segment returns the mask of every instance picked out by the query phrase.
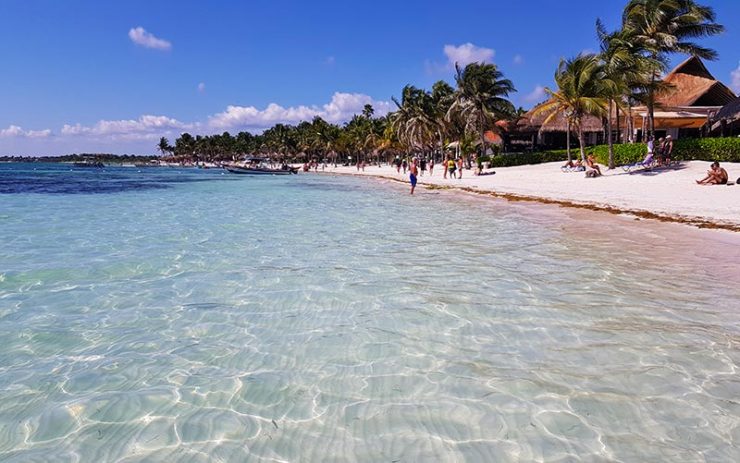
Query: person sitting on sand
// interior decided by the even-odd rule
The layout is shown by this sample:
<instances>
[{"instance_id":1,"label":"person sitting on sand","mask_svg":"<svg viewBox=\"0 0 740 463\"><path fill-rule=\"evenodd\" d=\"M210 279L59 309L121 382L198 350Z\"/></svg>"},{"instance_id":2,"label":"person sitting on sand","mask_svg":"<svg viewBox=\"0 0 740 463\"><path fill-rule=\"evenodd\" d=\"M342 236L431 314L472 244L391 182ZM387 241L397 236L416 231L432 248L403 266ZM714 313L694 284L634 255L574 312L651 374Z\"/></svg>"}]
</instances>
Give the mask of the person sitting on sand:
<instances>
[{"instance_id":1,"label":"person sitting on sand","mask_svg":"<svg viewBox=\"0 0 740 463\"><path fill-rule=\"evenodd\" d=\"M602 174L600 168L597 163L596 165L595 159L592 152L587 157L586 164L587 162L587 167L596 171L598 175L596 176L601 176Z\"/></svg>"},{"instance_id":2,"label":"person sitting on sand","mask_svg":"<svg viewBox=\"0 0 740 463\"><path fill-rule=\"evenodd\" d=\"M724 168L720 167L719 162L715 161L712 165L705 178L701 180L696 180L697 184L704 185L723 185L727 184L728 180L728 173Z\"/></svg>"}]
</instances>

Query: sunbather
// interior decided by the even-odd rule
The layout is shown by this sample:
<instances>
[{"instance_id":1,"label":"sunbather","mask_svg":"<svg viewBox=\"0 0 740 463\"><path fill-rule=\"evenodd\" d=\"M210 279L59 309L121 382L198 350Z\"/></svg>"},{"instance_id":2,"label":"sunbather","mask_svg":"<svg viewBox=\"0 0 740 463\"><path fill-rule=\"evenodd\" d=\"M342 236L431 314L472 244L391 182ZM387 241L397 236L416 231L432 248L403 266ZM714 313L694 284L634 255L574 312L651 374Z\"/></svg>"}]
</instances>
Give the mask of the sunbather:
<instances>
[{"instance_id":1,"label":"sunbather","mask_svg":"<svg viewBox=\"0 0 740 463\"><path fill-rule=\"evenodd\" d=\"M701 180L696 180L697 184L704 185L723 185L727 184L728 180L728 173L724 168L720 167L719 162L715 161L712 165L705 178Z\"/></svg>"},{"instance_id":2,"label":"sunbather","mask_svg":"<svg viewBox=\"0 0 740 463\"><path fill-rule=\"evenodd\" d=\"M565 172L578 171L584 171L585 169L580 159L579 159L575 161L572 161L574 160L569 161L564 165L560 168Z\"/></svg>"},{"instance_id":3,"label":"sunbather","mask_svg":"<svg viewBox=\"0 0 740 463\"><path fill-rule=\"evenodd\" d=\"M602 175L602 171L601 173L600 168L597 163L596 165L595 159L592 152L587 157L587 167L597 171L599 177L600 176Z\"/></svg>"}]
</instances>

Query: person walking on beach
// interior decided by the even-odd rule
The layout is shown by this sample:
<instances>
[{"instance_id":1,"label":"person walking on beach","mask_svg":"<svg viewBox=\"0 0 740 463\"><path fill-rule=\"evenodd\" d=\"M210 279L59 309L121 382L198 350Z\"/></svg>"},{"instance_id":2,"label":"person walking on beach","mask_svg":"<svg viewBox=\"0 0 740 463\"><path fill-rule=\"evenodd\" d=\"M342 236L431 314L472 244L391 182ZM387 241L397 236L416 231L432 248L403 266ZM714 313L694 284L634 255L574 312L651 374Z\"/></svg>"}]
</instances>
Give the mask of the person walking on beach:
<instances>
[{"instance_id":1,"label":"person walking on beach","mask_svg":"<svg viewBox=\"0 0 740 463\"><path fill-rule=\"evenodd\" d=\"M408 165L407 160L408 159L404 158L402 164L403 172L404 176L406 174Z\"/></svg>"},{"instance_id":2,"label":"person walking on beach","mask_svg":"<svg viewBox=\"0 0 740 463\"><path fill-rule=\"evenodd\" d=\"M401 162L400 157L396 156L395 163L398 175L399 173L400 175Z\"/></svg>"},{"instance_id":3,"label":"person walking on beach","mask_svg":"<svg viewBox=\"0 0 740 463\"><path fill-rule=\"evenodd\" d=\"M462 178L463 168L463 158L461 157L457 160L458 179L460 179Z\"/></svg>"},{"instance_id":4,"label":"person walking on beach","mask_svg":"<svg viewBox=\"0 0 740 463\"><path fill-rule=\"evenodd\" d=\"M414 160L409 167L409 176L411 185L411 189L410 194L413 195L417 182L418 168L417 170L416 160Z\"/></svg>"},{"instance_id":5,"label":"person walking on beach","mask_svg":"<svg viewBox=\"0 0 740 463\"><path fill-rule=\"evenodd\" d=\"M448 163L448 158L449 157L445 156L442 162L444 170L443 175L443 179L445 179L447 178L448 170L449 170Z\"/></svg>"},{"instance_id":6,"label":"person walking on beach","mask_svg":"<svg viewBox=\"0 0 740 463\"><path fill-rule=\"evenodd\" d=\"M447 163L447 168L450 178L451 179L452 179L456 178L455 173L456 167L456 163L454 159L450 158L448 162Z\"/></svg>"},{"instance_id":7,"label":"person walking on beach","mask_svg":"<svg viewBox=\"0 0 740 463\"><path fill-rule=\"evenodd\" d=\"M429 163L429 172L430 178L433 174L434 162L434 159L432 158Z\"/></svg>"},{"instance_id":8,"label":"person walking on beach","mask_svg":"<svg viewBox=\"0 0 740 463\"><path fill-rule=\"evenodd\" d=\"M424 174L427 168L427 163L426 158L422 157L419 163L420 166L421 176L424 176Z\"/></svg>"}]
</instances>

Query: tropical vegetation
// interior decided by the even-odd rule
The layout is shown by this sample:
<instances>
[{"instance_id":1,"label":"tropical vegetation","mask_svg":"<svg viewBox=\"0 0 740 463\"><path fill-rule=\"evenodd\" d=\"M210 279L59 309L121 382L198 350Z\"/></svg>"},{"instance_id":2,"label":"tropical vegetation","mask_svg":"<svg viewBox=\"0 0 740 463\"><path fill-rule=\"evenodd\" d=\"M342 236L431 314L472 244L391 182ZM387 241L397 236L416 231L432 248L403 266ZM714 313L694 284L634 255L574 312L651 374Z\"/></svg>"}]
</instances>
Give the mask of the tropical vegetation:
<instances>
[{"instance_id":1,"label":"tropical vegetation","mask_svg":"<svg viewBox=\"0 0 740 463\"><path fill-rule=\"evenodd\" d=\"M461 154L477 154L479 159L497 153L497 147L490 146L487 134L494 131L506 145L508 133L500 128L514 126L524 111L515 109L508 97L517 90L494 63L471 63L464 66L455 65L454 87L441 79L429 90L409 84L402 88L399 99L392 98L396 110L384 115L376 115L373 106L367 105L347 123L335 124L318 117L295 125L277 124L257 134L244 131L234 135L228 133L200 136L183 133L172 146L164 136L156 147L162 155L193 161L231 161L250 155L264 156L279 161L327 160L332 163L378 162L413 156L442 158L451 145ZM584 119L595 116L603 121L607 152L604 162L612 169L630 148L614 148L624 141L621 135L620 120L627 120L627 134L634 134L631 115L633 107L644 104L648 111L648 136L654 136L654 113L657 96L669 88L659 77L665 72L669 56L678 52L708 59L716 59L716 52L699 44L694 40L721 33L724 27L717 23L713 9L691 0L627 0L619 30L608 31L600 20L596 20L596 35L600 44L599 53L582 54L561 61L555 73L556 88L546 88L547 101L537 106L533 112L546 115L545 124L555 118L565 119L567 126L566 159L571 160L570 132L575 130L582 160L585 156Z\"/></svg>"}]
</instances>

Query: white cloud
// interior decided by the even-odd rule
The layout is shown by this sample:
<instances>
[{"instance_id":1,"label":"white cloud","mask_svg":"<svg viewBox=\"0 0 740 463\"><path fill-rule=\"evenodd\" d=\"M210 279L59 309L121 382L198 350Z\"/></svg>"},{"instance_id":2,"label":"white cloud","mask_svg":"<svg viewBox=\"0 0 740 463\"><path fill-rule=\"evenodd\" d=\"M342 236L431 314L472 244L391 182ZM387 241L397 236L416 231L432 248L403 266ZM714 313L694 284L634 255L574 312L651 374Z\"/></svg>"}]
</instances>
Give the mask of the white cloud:
<instances>
[{"instance_id":1,"label":"white cloud","mask_svg":"<svg viewBox=\"0 0 740 463\"><path fill-rule=\"evenodd\" d=\"M731 86L732 88L735 92L736 93L740 94L740 61L737 68L731 72Z\"/></svg>"},{"instance_id":2,"label":"white cloud","mask_svg":"<svg viewBox=\"0 0 740 463\"><path fill-rule=\"evenodd\" d=\"M446 55L450 66L454 66L456 62L459 66L464 66L470 63L477 62L483 62L488 63L492 62L495 52L493 49L485 48L476 46L469 42L458 46L450 45L445 45L443 49L444 54Z\"/></svg>"},{"instance_id":3,"label":"white cloud","mask_svg":"<svg viewBox=\"0 0 740 463\"><path fill-rule=\"evenodd\" d=\"M371 104L375 110L375 116L383 116L391 110L391 106L389 102L373 100L370 96L362 94L336 92L329 103L319 106L302 106L284 107L274 103L269 104L265 109L260 110L253 106L228 106L225 111L210 117L208 122L211 127L223 129L236 128L264 129L278 123L286 123L293 124L303 121L308 121L317 116L333 123L348 121L353 115L361 113L365 104Z\"/></svg>"},{"instance_id":4,"label":"white cloud","mask_svg":"<svg viewBox=\"0 0 740 463\"><path fill-rule=\"evenodd\" d=\"M128 35L131 40L136 44L148 48L166 51L171 50L172 45L169 41L155 37L154 35L146 31L143 27L140 26L135 28L130 29Z\"/></svg>"},{"instance_id":5,"label":"white cloud","mask_svg":"<svg viewBox=\"0 0 740 463\"><path fill-rule=\"evenodd\" d=\"M40 130L23 130L22 127L15 125L11 125L5 129L0 129L0 138L44 138L49 137L52 133L50 129Z\"/></svg>"},{"instance_id":6,"label":"white cloud","mask_svg":"<svg viewBox=\"0 0 740 463\"><path fill-rule=\"evenodd\" d=\"M546 93L544 87L540 85L536 85L535 89L531 92L524 96L523 100L528 103L537 103L545 99Z\"/></svg>"},{"instance_id":7,"label":"white cloud","mask_svg":"<svg viewBox=\"0 0 740 463\"><path fill-rule=\"evenodd\" d=\"M26 137L31 138L45 138L51 136L52 132L50 129L45 129L43 130L30 130L26 132Z\"/></svg>"},{"instance_id":8,"label":"white cloud","mask_svg":"<svg viewBox=\"0 0 740 463\"><path fill-rule=\"evenodd\" d=\"M118 139L126 139L130 140L145 139L153 139L162 135L170 133L193 128L198 125L183 123L175 119L164 116L143 115L135 120L102 120L91 126L84 126L80 124L71 125L65 124L61 131L61 135L72 136L88 136Z\"/></svg>"},{"instance_id":9,"label":"white cloud","mask_svg":"<svg viewBox=\"0 0 740 463\"><path fill-rule=\"evenodd\" d=\"M521 55L520 54L516 54L513 59L513 63L517 65L520 65L524 63L524 57Z\"/></svg>"},{"instance_id":10,"label":"white cloud","mask_svg":"<svg viewBox=\"0 0 740 463\"><path fill-rule=\"evenodd\" d=\"M199 93L204 93L206 87L204 82L200 82L197 87Z\"/></svg>"}]
</instances>

